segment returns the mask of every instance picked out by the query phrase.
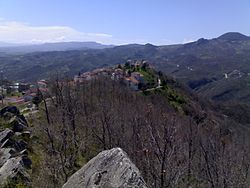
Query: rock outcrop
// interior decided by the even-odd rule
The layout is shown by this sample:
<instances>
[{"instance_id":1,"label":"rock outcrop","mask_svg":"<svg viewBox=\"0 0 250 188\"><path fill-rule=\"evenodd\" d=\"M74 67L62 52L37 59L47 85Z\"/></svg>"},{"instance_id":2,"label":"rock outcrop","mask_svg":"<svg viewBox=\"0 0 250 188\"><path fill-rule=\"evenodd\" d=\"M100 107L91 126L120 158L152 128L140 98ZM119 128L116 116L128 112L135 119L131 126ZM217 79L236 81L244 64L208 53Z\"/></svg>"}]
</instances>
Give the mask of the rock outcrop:
<instances>
[{"instance_id":1,"label":"rock outcrop","mask_svg":"<svg viewBox=\"0 0 250 188\"><path fill-rule=\"evenodd\" d=\"M30 180L29 174L27 173L27 169L31 168L31 161L28 156L27 148L28 144L27 140L28 141L30 137L30 132L26 129L28 128L28 124L26 120L23 115L21 115L17 107L13 106L3 108L0 112L0 117L4 123L4 125L0 125L0 187L6 185L12 181L20 181L24 184L29 184Z\"/></svg>"},{"instance_id":2,"label":"rock outcrop","mask_svg":"<svg viewBox=\"0 0 250 188\"><path fill-rule=\"evenodd\" d=\"M0 147L2 147L2 146L5 142L7 140L12 136L13 136L14 132L13 134L13 131L7 128L6 129L0 132Z\"/></svg>"},{"instance_id":3,"label":"rock outcrop","mask_svg":"<svg viewBox=\"0 0 250 188\"><path fill-rule=\"evenodd\" d=\"M147 187L138 169L131 161L127 155L121 148L115 148L110 150L106 150L100 153L69 178L69 179L63 186L63 188L145 188Z\"/></svg>"},{"instance_id":4,"label":"rock outcrop","mask_svg":"<svg viewBox=\"0 0 250 188\"><path fill-rule=\"evenodd\" d=\"M24 164L23 157L16 157L8 159L0 169L0 179L1 185L6 184L8 180L14 179L18 179L23 181L21 182L29 182L30 180L29 174L26 171L25 165Z\"/></svg>"},{"instance_id":5,"label":"rock outcrop","mask_svg":"<svg viewBox=\"0 0 250 188\"><path fill-rule=\"evenodd\" d=\"M19 109L15 106L8 106L4 107L4 108L0 110L0 116L3 117L4 116L8 113L10 113L14 115L19 115L20 113Z\"/></svg>"}]
</instances>

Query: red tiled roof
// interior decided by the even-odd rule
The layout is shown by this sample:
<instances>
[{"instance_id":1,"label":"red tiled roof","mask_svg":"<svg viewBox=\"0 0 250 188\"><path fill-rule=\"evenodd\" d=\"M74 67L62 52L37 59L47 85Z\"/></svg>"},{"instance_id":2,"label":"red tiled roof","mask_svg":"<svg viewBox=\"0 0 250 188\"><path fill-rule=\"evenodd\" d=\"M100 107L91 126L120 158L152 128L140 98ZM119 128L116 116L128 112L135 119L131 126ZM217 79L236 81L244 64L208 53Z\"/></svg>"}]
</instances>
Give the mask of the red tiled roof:
<instances>
[{"instance_id":1,"label":"red tiled roof","mask_svg":"<svg viewBox=\"0 0 250 188\"><path fill-rule=\"evenodd\" d=\"M129 77L130 81L135 84L139 84L139 81L133 77Z\"/></svg>"}]
</instances>

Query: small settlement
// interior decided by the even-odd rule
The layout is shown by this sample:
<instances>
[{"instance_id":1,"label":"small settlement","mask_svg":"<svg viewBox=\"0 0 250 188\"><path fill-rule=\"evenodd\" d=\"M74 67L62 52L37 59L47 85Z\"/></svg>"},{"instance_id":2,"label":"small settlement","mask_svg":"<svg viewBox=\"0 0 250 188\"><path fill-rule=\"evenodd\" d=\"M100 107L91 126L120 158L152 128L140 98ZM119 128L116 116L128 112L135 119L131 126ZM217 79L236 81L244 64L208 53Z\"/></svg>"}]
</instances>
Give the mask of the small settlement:
<instances>
[{"instance_id":1,"label":"small settlement","mask_svg":"<svg viewBox=\"0 0 250 188\"><path fill-rule=\"evenodd\" d=\"M74 76L74 82L77 83L83 83L88 81L93 80L101 76L107 76L116 81L121 81L131 88L131 89L136 91L140 89L145 83L145 74L148 74L145 69L150 65L145 61L136 61L128 60L125 64L124 66L118 65L115 69L114 67L110 68L105 68L97 69L93 71L89 72L79 73L78 75Z\"/></svg>"},{"instance_id":2,"label":"small settlement","mask_svg":"<svg viewBox=\"0 0 250 188\"><path fill-rule=\"evenodd\" d=\"M119 81L123 83L135 91L141 90L142 88L147 89L160 87L161 83L159 78L154 77L154 74L150 73L148 69L149 65L147 61L132 60L128 60L124 65L119 65L115 67L111 67L96 69L92 71L81 73L75 75L72 84L86 83L87 82L101 77L101 76L110 78L115 81ZM37 94L38 90L45 94L48 92L48 82L45 80L39 80L36 84L20 83L3 83L0 87L0 99L3 104L12 104L17 105L28 104L32 104L32 100Z\"/></svg>"},{"instance_id":3,"label":"small settlement","mask_svg":"<svg viewBox=\"0 0 250 188\"><path fill-rule=\"evenodd\" d=\"M17 105L28 104L32 102L33 96L34 98L37 94L38 89L42 92L46 93L48 90L47 81L43 80L39 80L36 84L22 83L12 83L8 82L4 83L0 86L0 99L3 104L7 104L8 105L13 104Z\"/></svg>"}]
</instances>

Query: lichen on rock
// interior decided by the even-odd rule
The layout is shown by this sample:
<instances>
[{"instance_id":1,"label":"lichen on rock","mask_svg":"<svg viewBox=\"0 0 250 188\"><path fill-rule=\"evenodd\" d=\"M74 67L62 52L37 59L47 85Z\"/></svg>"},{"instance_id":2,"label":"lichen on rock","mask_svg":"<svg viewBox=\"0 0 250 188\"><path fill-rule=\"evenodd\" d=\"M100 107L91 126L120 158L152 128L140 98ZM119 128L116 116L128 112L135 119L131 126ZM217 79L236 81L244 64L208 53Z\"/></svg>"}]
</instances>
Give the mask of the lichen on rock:
<instances>
[{"instance_id":1,"label":"lichen on rock","mask_svg":"<svg viewBox=\"0 0 250 188\"><path fill-rule=\"evenodd\" d=\"M124 151L120 148L114 148L110 150L106 150L100 153L69 178L69 179L63 186L63 188L80 188L84 187L89 188L146 188L147 186L138 169L132 162Z\"/></svg>"}]
</instances>

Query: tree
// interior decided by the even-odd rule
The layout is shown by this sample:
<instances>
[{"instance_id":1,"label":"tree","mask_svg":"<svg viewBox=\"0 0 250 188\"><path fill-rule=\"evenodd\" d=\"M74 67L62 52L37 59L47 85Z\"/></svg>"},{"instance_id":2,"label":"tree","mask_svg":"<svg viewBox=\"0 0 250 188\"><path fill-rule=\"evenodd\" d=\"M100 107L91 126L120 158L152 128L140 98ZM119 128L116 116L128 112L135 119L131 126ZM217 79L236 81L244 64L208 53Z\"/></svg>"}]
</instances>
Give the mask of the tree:
<instances>
[{"instance_id":1,"label":"tree","mask_svg":"<svg viewBox=\"0 0 250 188\"><path fill-rule=\"evenodd\" d=\"M42 95L41 91L38 89L37 88L37 92L35 98L34 96L32 100L33 104L35 104L37 108L38 106L42 101L43 98Z\"/></svg>"},{"instance_id":2,"label":"tree","mask_svg":"<svg viewBox=\"0 0 250 188\"><path fill-rule=\"evenodd\" d=\"M121 69L122 69L122 67L119 63L118 68Z\"/></svg>"},{"instance_id":3,"label":"tree","mask_svg":"<svg viewBox=\"0 0 250 188\"><path fill-rule=\"evenodd\" d=\"M185 114L179 113L170 105L164 96L156 95L144 96L132 91L109 78L104 77L81 84L75 85L69 80L54 82L49 104L45 109L43 126L40 126L43 130L43 146L46 153L46 160L45 165L53 179L55 187L60 187L68 178L71 174L102 150L117 147L124 149L131 159L139 168L149 188L182 187L248 187L250 165L248 140L243 142L226 131L220 130L221 127L228 125L201 107L198 102L189 96L190 102L185 109ZM242 143L241 148L237 143Z\"/></svg>"}]
</instances>

